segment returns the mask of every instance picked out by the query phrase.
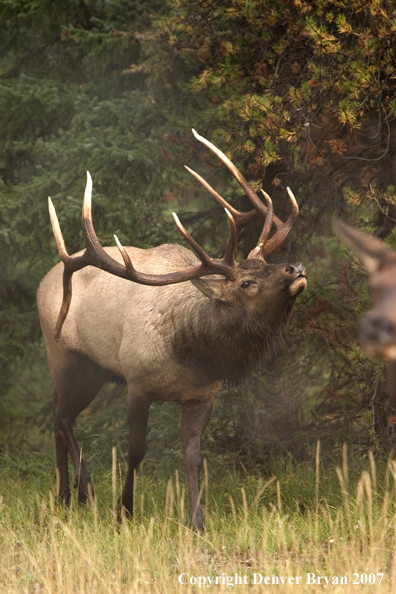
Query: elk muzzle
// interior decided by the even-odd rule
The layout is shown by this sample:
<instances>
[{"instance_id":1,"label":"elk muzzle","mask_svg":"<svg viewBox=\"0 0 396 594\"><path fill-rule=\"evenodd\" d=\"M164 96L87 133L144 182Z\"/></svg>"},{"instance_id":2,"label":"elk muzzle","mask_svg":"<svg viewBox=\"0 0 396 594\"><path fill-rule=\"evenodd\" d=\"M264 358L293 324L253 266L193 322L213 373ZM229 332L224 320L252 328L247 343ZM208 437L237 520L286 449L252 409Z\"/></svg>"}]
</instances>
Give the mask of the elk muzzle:
<instances>
[{"instance_id":1,"label":"elk muzzle","mask_svg":"<svg viewBox=\"0 0 396 594\"><path fill-rule=\"evenodd\" d=\"M361 320L359 326L359 340L364 350L370 356L390 360L396 360L396 317L395 319L385 311L374 309L367 313Z\"/></svg>"},{"instance_id":2,"label":"elk muzzle","mask_svg":"<svg viewBox=\"0 0 396 594\"><path fill-rule=\"evenodd\" d=\"M308 276L307 271L304 266L300 262L295 264L289 264L284 268L283 273L286 278L290 283L287 288L287 292L292 296L297 296L305 290L307 286L307 280Z\"/></svg>"}]
</instances>

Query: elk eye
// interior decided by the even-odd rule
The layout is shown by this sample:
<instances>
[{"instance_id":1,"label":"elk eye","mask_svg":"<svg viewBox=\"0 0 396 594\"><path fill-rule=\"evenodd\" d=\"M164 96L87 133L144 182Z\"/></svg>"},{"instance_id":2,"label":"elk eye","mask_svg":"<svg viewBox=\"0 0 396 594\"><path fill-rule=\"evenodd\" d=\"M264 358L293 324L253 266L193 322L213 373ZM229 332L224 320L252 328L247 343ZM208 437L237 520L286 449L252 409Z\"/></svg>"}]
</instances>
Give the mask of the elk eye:
<instances>
[{"instance_id":1,"label":"elk eye","mask_svg":"<svg viewBox=\"0 0 396 594\"><path fill-rule=\"evenodd\" d=\"M249 287L252 283L252 281L245 281L241 284L241 288L245 289Z\"/></svg>"}]
</instances>

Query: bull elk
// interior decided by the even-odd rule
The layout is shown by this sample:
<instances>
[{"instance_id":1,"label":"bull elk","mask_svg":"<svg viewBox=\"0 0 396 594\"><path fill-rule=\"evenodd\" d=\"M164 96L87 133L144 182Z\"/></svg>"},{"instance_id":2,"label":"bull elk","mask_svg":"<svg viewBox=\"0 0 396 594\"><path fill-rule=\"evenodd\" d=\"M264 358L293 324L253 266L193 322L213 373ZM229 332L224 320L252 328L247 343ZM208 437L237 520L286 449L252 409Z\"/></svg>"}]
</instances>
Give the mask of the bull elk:
<instances>
[{"instance_id":1,"label":"bull elk","mask_svg":"<svg viewBox=\"0 0 396 594\"><path fill-rule=\"evenodd\" d=\"M55 385L54 418L59 496L67 504L70 498L67 459L69 453L73 463L79 502L86 502L92 489L90 475L77 445L72 428L75 417L91 403L105 382L123 380L127 383L127 415L129 427L128 468L121 498L122 514L132 515L134 475L146 451L146 431L149 408L153 400L176 401L182 405L181 436L188 483L190 524L197 530L203 531L203 515L199 501L202 434L210 418L214 398L225 380L235 384L273 357L282 343L282 333L296 297L307 287L307 273L302 264L270 264L264 259L286 240L298 215L298 205L288 188L293 212L285 223L274 214L271 199L263 192L265 204L257 195L234 165L221 151L194 131L195 137L217 155L237 179L253 206L253 210L243 213L232 207L198 174L188 169L225 209L230 223L230 232L223 259L212 259L188 233L174 214L175 223L195 253L179 245L167 244L145 250L134 247L123 247L116 237L117 247L102 248L94 232L91 214L92 183L89 174L84 199L82 224L86 250L72 256L68 255L53 205L49 199L50 215L59 253L62 261L49 272L39 286L37 298L38 310L50 368ZM244 225L261 217L265 222L256 246L245 260L236 263L237 244L240 232ZM277 231L270 236L273 225Z\"/></svg>"}]
</instances>

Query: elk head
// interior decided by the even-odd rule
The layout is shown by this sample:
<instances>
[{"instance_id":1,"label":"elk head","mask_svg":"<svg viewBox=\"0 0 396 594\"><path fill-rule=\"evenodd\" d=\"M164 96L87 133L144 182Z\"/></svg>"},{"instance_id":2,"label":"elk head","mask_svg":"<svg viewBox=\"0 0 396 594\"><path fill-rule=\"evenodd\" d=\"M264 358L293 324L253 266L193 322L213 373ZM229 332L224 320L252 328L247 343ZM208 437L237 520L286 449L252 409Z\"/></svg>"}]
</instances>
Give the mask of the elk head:
<instances>
[{"instance_id":1,"label":"elk head","mask_svg":"<svg viewBox=\"0 0 396 594\"><path fill-rule=\"evenodd\" d=\"M359 323L359 341L368 355L388 360L396 360L396 252L386 247L382 241L366 233L349 226L340 221L335 221L333 225L334 231L357 256L370 276L369 288L373 303L373 307L361 319Z\"/></svg>"}]
</instances>

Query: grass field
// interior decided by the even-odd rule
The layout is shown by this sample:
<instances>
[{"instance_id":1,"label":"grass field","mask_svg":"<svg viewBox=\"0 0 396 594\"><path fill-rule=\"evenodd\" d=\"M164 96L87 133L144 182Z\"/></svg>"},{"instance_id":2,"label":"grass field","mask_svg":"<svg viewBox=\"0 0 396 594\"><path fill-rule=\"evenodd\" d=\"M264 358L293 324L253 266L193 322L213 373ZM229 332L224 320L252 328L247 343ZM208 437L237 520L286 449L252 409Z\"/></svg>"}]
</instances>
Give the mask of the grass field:
<instances>
[{"instance_id":1,"label":"grass field","mask_svg":"<svg viewBox=\"0 0 396 594\"><path fill-rule=\"evenodd\" d=\"M112 469L92 468L96 499L92 506L80 508L73 503L68 511L56 505L53 461L47 456L29 455L22 459L5 454L0 455L0 593L109 593L267 592L394 592L396 587L395 527L396 517L396 463L392 460L375 464L372 456L360 463L347 464L347 453L345 449L339 465L325 471L318 455L312 464L283 464L276 476L263 478L242 470L204 469L202 499L205 506L206 532L202 535L194 534L187 526L185 480L176 473L169 481L144 468L136 483L136 514L134 520L119 526L115 520L117 499L121 486L121 472L115 462Z\"/></svg>"}]
</instances>

